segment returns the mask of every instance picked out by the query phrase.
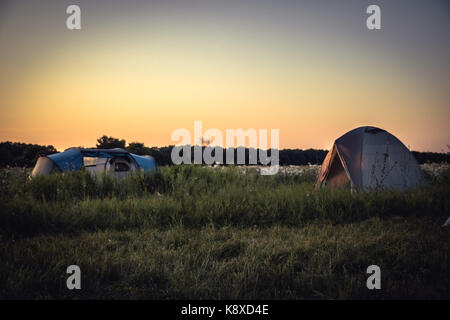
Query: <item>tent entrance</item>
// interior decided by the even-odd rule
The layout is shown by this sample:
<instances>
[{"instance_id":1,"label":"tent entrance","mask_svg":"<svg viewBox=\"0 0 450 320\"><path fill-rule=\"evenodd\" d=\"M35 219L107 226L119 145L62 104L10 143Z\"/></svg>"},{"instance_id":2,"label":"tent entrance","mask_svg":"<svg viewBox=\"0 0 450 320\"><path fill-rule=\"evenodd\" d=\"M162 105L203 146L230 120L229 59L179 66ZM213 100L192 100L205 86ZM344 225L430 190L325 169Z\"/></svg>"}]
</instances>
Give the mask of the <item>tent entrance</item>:
<instances>
[{"instance_id":1,"label":"tent entrance","mask_svg":"<svg viewBox=\"0 0 450 320\"><path fill-rule=\"evenodd\" d=\"M335 187L351 187L351 182L343 165L341 161L337 152L334 152L334 156L330 165L326 179L326 185L327 185L334 188Z\"/></svg>"}]
</instances>

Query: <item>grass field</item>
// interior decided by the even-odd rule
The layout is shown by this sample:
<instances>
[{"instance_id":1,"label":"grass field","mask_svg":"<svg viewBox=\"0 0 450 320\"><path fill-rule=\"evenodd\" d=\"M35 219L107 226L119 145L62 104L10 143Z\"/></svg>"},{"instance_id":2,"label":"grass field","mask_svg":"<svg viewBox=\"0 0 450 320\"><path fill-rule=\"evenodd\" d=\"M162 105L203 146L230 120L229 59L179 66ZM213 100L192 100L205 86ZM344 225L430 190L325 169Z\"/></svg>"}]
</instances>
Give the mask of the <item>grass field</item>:
<instances>
[{"instance_id":1,"label":"grass field","mask_svg":"<svg viewBox=\"0 0 450 320\"><path fill-rule=\"evenodd\" d=\"M427 188L398 192L387 191L351 193L345 190L314 190L313 184L317 170L302 169L300 174L282 174L275 176L265 176L231 167L218 170L195 166L162 167L157 173L135 175L121 182L106 175L96 179L86 172L67 173L29 179L27 169L9 168L0 170L0 298L57 299L114 298L143 299L337 299L450 298L450 230L440 227L450 214L450 177L448 167L437 174L429 174L431 182ZM74 264L80 266L82 290L68 290L66 286L66 267ZM381 268L381 290L368 290L366 286L366 268L373 263Z\"/></svg>"}]
</instances>

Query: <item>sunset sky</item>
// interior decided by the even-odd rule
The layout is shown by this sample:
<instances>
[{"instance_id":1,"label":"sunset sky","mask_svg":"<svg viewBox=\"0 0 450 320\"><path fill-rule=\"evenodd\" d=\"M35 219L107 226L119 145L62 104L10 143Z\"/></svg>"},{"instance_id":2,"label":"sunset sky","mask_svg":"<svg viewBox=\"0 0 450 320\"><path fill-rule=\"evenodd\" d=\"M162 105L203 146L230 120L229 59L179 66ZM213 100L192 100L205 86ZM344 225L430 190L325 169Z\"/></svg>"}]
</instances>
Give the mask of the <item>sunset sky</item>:
<instances>
[{"instance_id":1,"label":"sunset sky","mask_svg":"<svg viewBox=\"0 0 450 320\"><path fill-rule=\"evenodd\" d=\"M203 128L234 129L280 129L280 148L329 148L334 139L353 128L363 125L378 126L391 132L413 150L447 152L450 141L450 4L449 0L399 1L355 0L335 1L307 0L255 0L61 1L14 1L0 1L0 140L53 145L59 150L74 146L94 146L97 138L104 134L153 146L175 144L170 139L172 131L183 127L193 132L193 120L203 120ZM366 27L366 9L371 3L381 6L381 30L370 31ZM81 30L68 30L66 9L71 3L81 6Z\"/></svg>"}]
</instances>

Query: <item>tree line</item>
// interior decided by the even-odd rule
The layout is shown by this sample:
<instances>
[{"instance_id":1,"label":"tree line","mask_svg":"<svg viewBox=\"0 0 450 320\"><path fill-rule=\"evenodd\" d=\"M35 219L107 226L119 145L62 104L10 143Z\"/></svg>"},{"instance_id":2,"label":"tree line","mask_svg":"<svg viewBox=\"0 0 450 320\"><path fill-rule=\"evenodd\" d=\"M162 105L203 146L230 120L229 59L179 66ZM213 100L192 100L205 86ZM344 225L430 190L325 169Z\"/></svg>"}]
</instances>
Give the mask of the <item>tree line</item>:
<instances>
[{"instance_id":1,"label":"tree line","mask_svg":"<svg viewBox=\"0 0 450 320\"><path fill-rule=\"evenodd\" d=\"M6 141L8 142L0 142L0 167L10 166L29 167L33 167L39 156L43 156L58 152L51 144L47 146ZM138 155L149 155L154 157L158 166L172 165L171 154L174 146L158 147L149 147L140 142L131 142L127 145L125 140L104 135L98 139L95 148L104 149L121 148ZM309 149L305 150L299 149L283 149L279 151L279 161L280 165L297 165L318 164L322 163L328 151L319 149ZM421 152L413 151L412 153L420 164L427 163L433 163L450 162L450 153ZM237 163L237 154L239 149L244 149L246 165L248 162L250 149L241 147L239 148L233 148L235 163ZM218 152L223 152L223 159L226 159L226 149L220 148ZM191 155L193 164L194 147L191 145Z\"/></svg>"}]
</instances>

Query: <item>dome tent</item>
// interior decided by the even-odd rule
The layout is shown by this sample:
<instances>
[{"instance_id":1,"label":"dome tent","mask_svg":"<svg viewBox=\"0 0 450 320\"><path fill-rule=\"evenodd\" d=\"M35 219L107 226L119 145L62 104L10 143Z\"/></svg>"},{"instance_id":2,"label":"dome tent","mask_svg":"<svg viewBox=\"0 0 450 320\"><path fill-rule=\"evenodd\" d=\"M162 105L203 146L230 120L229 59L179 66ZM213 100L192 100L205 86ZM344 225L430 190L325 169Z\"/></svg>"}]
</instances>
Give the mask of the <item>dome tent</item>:
<instances>
[{"instance_id":1,"label":"dome tent","mask_svg":"<svg viewBox=\"0 0 450 320\"><path fill-rule=\"evenodd\" d=\"M403 190L409 188L425 185L425 178L415 158L402 142L385 130L369 126L365 126L351 130L336 140L324 160L316 182L316 187L327 185L333 188L340 187L349 187L353 189L394 189Z\"/></svg>"}]
</instances>

